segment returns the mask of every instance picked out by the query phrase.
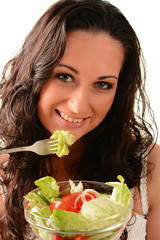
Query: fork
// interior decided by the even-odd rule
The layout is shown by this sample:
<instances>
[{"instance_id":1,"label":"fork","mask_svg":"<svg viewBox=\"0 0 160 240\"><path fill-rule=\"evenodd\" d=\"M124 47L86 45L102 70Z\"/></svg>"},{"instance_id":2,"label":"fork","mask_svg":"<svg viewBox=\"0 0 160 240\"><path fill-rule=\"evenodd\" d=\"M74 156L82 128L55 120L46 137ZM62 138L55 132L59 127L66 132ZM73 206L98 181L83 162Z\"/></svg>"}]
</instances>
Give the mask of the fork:
<instances>
[{"instance_id":1,"label":"fork","mask_svg":"<svg viewBox=\"0 0 160 240\"><path fill-rule=\"evenodd\" d=\"M58 139L56 138L52 138L48 139L40 140L36 142L32 145L28 146L24 146L15 148L7 149L0 150L0 155L2 154L6 154L10 153L26 151L30 151L34 152L39 155L47 155L56 153L56 152L58 149Z\"/></svg>"}]
</instances>

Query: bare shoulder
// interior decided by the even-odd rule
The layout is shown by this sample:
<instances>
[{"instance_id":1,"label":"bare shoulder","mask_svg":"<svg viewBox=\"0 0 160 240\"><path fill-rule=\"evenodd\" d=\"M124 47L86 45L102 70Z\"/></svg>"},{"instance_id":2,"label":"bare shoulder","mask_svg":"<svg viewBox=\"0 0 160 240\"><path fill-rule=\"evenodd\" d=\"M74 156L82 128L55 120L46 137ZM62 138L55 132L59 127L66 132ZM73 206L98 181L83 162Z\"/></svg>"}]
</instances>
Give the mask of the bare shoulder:
<instances>
[{"instance_id":1,"label":"bare shoulder","mask_svg":"<svg viewBox=\"0 0 160 240\"><path fill-rule=\"evenodd\" d=\"M148 156L148 161L153 163L157 161L159 162L160 156L160 145L158 144L156 144L152 149L152 144L150 147L151 150Z\"/></svg>"},{"instance_id":2,"label":"bare shoulder","mask_svg":"<svg viewBox=\"0 0 160 240\"><path fill-rule=\"evenodd\" d=\"M147 240L151 240L149 239L155 240L160 239L160 230L159 232L160 226L160 219L159 215L160 211L160 182L160 147L159 145L155 145L151 152L149 154L147 160L148 161L147 168L148 175L147 178L147 187L148 197L149 209L149 213L147 217Z\"/></svg>"},{"instance_id":3,"label":"bare shoulder","mask_svg":"<svg viewBox=\"0 0 160 240\"><path fill-rule=\"evenodd\" d=\"M147 175L148 189L148 196L150 201L150 208L154 200L152 196L153 196L159 192L159 197L160 199L160 190L159 184L160 176L160 145L156 144L149 154L148 153L147 163L148 161L147 167L148 177ZM159 191L155 192L157 190L159 190Z\"/></svg>"}]
</instances>

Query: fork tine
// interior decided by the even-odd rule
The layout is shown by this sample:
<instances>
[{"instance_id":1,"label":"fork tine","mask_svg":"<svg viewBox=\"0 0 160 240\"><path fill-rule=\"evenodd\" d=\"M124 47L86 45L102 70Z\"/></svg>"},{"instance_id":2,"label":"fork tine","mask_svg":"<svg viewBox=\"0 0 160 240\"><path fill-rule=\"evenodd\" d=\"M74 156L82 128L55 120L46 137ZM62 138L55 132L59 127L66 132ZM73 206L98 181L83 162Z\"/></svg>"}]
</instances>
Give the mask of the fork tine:
<instances>
[{"instance_id":1,"label":"fork tine","mask_svg":"<svg viewBox=\"0 0 160 240\"><path fill-rule=\"evenodd\" d=\"M53 146L55 147L50 147L50 152L53 154L57 152L58 150L58 145Z\"/></svg>"},{"instance_id":2,"label":"fork tine","mask_svg":"<svg viewBox=\"0 0 160 240\"><path fill-rule=\"evenodd\" d=\"M52 145L54 146L50 146L50 148L51 150L58 149L58 145Z\"/></svg>"},{"instance_id":3,"label":"fork tine","mask_svg":"<svg viewBox=\"0 0 160 240\"><path fill-rule=\"evenodd\" d=\"M49 139L48 143L51 144L57 142L58 144L58 139L56 138L52 139Z\"/></svg>"},{"instance_id":4,"label":"fork tine","mask_svg":"<svg viewBox=\"0 0 160 240\"><path fill-rule=\"evenodd\" d=\"M56 142L58 142L58 139L54 138L56 139L51 139L48 143L50 144Z\"/></svg>"},{"instance_id":5,"label":"fork tine","mask_svg":"<svg viewBox=\"0 0 160 240\"><path fill-rule=\"evenodd\" d=\"M54 141L54 142L49 143L49 147L52 148L50 147L58 146L58 141Z\"/></svg>"}]
</instances>

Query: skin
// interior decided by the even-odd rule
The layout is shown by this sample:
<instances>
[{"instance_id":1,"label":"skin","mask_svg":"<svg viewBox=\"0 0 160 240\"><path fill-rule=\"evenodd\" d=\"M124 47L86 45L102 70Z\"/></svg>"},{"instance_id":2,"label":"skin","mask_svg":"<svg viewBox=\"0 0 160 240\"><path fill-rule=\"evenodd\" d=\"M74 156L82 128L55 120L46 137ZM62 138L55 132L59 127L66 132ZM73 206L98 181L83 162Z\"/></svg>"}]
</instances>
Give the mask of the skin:
<instances>
[{"instance_id":1,"label":"skin","mask_svg":"<svg viewBox=\"0 0 160 240\"><path fill-rule=\"evenodd\" d=\"M69 33L67 37L66 49L63 57L58 66L55 67L52 75L43 88L41 92L38 104L38 114L41 122L50 133L60 129L67 130L78 139L92 130L102 121L108 112L113 102L117 88L118 78L124 59L124 51L121 43L113 39L106 34L102 33L90 33L83 31L75 31ZM64 119L64 114L66 119Z\"/></svg>"},{"instance_id":2,"label":"skin","mask_svg":"<svg viewBox=\"0 0 160 240\"><path fill-rule=\"evenodd\" d=\"M3 164L7 163L7 162L9 159L9 154L4 154L0 156L0 165ZM4 210L4 206L3 197L1 194L2 191L0 187L0 216L1 216ZM3 176L3 172L4 171L0 170L0 177ZM1 240L1 236L0 238Z\"/></svg>"},{"instance_id":3,"label":"skin","mask_svg":"<svg viewBox=\"0 0 160 240\"><path fill-rule=\"evenodd\" d=\"M147 240L155 240L160 239L160 230L159 232L160 224L159 216L160 210L160 187L159 183L160 163L160 146L156 145L153 150L149 153L147 160L150 164L147 164L147 174L148 172L147 179L147 190L148 200L149 212L147 216ZM142 215L143 215L142 207L140 198L140 194L138 188L136 188L135 191L134 210L138 213Z\"/></svg>"},{"instance_id":4,"label":"skin","mask_svg":"<svg viewBox=\"0 0 160 240\"><path fill-rule=\"evenodd\" d=\"M9 158L9 154L4 154L0 156L0 165L2 164L6 164L4 163L7 162ZM0 176L4 175L3 174L3 172L0 168Z\"/></svg>"}]
</instances>

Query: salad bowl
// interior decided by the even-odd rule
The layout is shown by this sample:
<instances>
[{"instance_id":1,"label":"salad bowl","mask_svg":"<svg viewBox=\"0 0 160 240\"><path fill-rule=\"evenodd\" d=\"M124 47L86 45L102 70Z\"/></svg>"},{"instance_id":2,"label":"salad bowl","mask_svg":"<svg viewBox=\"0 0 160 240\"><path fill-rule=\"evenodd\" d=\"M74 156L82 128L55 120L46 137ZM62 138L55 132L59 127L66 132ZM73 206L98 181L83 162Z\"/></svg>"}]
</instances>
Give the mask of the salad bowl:
<instances>
[{"instance_id":1,"label":"salad bowl","mask_svg":"<svg viewBox=\"0 0 160 240\"><path fill-rule=\"evenodd\" d=\"M120 237L131 218L132 215L131 200L129 206L125 207L115 203L111 204L110 197L112 195L114 187L107 184L101 182L87 181L72 181L72 185L70 181L64 181L62 182L57 182L58 190L61 194L62 198L66 198L69 203L73 202L73 198L70 198L71 194L64 194L72 188L72 192L81 184L83 187L83 192L88 191L91 198L90 202L85 195L85 204L82 205L78 213L66 208L65 204L65 208L53 209L54 219L50 213L43 211L43 216L39 211L35 210L38 206L33 206L31 211L28 204L32 204L28 199L30 197L24 197L24 203L23 201L25 219L26 219L37 238L43 240L99 240L103 239L108 240L116 240ZM109 201L109 205L104 206L103 199L108 197ZM37 188L30 192L32 194L37 194L41 188ZM61 197L59 196L55 201L61 202ZM79 189L76 189L75 194L79 194ZM92 197L98 193L98 198ZM42 209L48 209L48 206L46 206ZM77 203L77 208L78 206L79 200ZM52 202L48 204L51 206Z\"/></svg>"}]
</instances>

